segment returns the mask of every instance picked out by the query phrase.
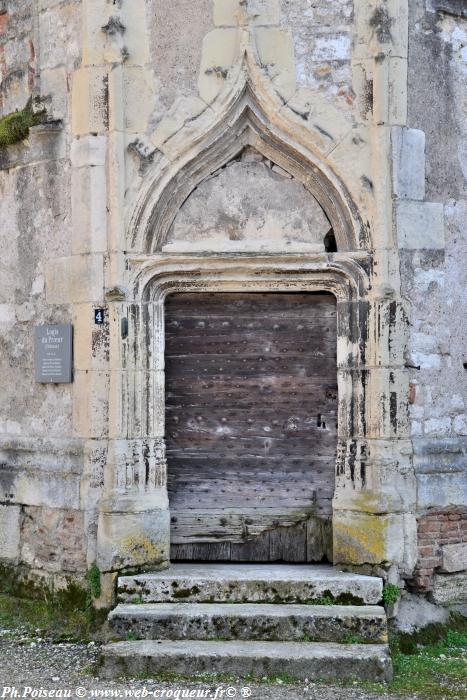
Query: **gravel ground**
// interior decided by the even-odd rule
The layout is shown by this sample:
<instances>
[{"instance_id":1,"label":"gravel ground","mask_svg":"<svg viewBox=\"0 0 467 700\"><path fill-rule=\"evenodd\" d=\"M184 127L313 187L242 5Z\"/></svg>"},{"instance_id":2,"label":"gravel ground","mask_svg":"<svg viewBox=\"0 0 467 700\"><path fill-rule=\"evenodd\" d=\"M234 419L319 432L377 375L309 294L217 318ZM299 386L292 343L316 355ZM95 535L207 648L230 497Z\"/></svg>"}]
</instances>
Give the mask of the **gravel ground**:
<instances>
[{"instance_id":1,"label":"gravel ground","mask_svg":"<svg viewBox=\"0 0 467 700\"><path fill-rule=\"evenodd\" d=\"M276 684L270 685L250 685L240 681L233 684L212 682L165 682L146 680L131 680L124 682L101 681L95 668L100 649L98 643L54 643L47 639L35 638L31 640L30 636L0 630L0 699L54 697L87 698L147 698L151 700L155 697L168 698L200 697L209 698L241 698L250 697L254 700L377 700L383 699L401 700L401 696L388 693L374 693L351 687L343 688L325 686L307 682L295 685ZM66 695L62 693L65 689L70 692Z\"/></svg>"}]
</instances>

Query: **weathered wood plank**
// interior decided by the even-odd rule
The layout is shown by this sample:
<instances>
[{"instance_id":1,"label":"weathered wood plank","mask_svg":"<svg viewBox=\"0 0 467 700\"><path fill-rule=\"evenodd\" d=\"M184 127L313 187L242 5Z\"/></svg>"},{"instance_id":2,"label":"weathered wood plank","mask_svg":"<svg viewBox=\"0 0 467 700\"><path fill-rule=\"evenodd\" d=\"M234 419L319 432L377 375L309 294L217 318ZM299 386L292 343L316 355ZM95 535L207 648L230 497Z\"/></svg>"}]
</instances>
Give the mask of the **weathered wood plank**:
<instances>
[{"instance_id":1,"label":"weathered wood plank","mask_svg":"<svg viewBox=\"0 0 467 700\"><path fill-rule=\"evenodd\" d=\"M231 556L231 546L230 542L188 543L178 544L171 542L170 555L171 561L183 560L206 561L217 561L230 560Z\"/></svg>"},{"instance_id":2,"label":"weathered wood plank","mask_svg":"<svg viewBox=\"0 0 467 700\"><path fill-rule=\"evenodd\" d=\"M306 522L301 522L291 527L278 527L270 531L270 561L299 562L303 562L307 560L307 527Z\"/></svg>"},{"instance_id":3,"label":"weathered wood plank","mask_svg":"<svg viewBox=\"0 0 467 700\"><path fill-rule=\"evenodd\" d=\"M172 540L177 558L219 559L226 558L248 561L276 559L303 561L316 556L324 535L318 516L329 517L333 492L337 425L336 310L334 298L326 294L193 294L176 294L166 300L166 432L169 494L172 517ZM312 514L316 526L305 522ZM216 550L215 543L225 546Z\"/></svg>"}]
</instances>

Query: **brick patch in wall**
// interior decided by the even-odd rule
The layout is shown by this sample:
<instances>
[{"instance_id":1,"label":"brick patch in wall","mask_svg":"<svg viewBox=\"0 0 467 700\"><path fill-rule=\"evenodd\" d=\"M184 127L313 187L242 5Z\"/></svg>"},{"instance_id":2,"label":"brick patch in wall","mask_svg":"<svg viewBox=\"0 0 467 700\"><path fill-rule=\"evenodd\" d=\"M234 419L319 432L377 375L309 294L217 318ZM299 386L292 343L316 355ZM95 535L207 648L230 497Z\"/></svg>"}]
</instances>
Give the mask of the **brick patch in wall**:
<instances>
[{"instance_id":1,"label":"brick patch in wall","mask_svg":"<svg viewBox=\"0 0 467 700\"><path fill-rule=\"evenodd\" d=\"M411 586L422 592L432 591L435 572L443 570L443 547L467 543L467 509L453 510L431 511L417 518L418 534L418 560Z\"/></svg>"},{"instance_id":2,"label":"brick patch in wall","mask_svg":"<svg viewBox=\"0 0 467 700\"><path fill-rule=\"evenodd\" d=\"M32 567L50 572L71 573L81 573L86 571L86 560L83 512L70 509L54 509L45 507L25 506L23 511L24 515L21 530L21 560Z\"/></svg>"}]
</instances>

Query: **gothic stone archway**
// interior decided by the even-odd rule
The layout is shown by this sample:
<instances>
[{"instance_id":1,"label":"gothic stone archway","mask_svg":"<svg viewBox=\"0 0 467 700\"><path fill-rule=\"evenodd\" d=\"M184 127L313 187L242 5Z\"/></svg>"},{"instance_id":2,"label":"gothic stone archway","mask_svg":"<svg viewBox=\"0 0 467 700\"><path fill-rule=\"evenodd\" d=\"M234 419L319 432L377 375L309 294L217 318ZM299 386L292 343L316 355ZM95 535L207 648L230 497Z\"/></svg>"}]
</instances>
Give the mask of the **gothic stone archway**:
<instances>
[{"instance_id":1,"label":"gothic stone archway","mask_svg":"<svg viewBox=\"0 0 467 700\"><path fill-rule=\"evenodd\" d=\"M231 106L228 118L217 122L195 141L189 133L185 152L172 163L156 163L134 211L129 232L130 250L126 255L130 291L113 305L115 326L129 322L115 372L111 372L111 432L106 473L106 500L102 501L98 535L99 561L103 571L145 566L166 565L169 560L170 531L165 452L164 363L164 300L167 294L178 292L289 292L328 291L337 298L338 437L335 492L333 504L334 561L351 565L397 563L410 570L410 543L414 541L413 522L406 496L411 494L410 443L406 437L407 381L403 355L406 318L404 307L389 288L372 286L372 258L367 231L340 179L314 155L273 129L248 86ZM286 248L274 250L197 248L190 240L187 247L165 248L178 212L192 191L237 157L246 148L252 148L301 183L323 209L335 235L338 253L325 252L323 243L288 253Z\"/></svg>"}]
</instances>

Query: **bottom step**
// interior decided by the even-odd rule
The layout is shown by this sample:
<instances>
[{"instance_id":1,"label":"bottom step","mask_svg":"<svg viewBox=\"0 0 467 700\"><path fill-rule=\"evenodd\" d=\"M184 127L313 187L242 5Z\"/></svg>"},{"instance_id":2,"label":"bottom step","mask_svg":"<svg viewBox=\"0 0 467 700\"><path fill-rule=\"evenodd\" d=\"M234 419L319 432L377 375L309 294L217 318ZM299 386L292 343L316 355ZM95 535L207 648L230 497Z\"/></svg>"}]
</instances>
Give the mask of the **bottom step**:
<instances>
[{"instance_id":1,"label":"bottom step","mask_svg":"<svg viewBox=\"0 0 467 700\"><path fill-rule=\"evenodd\" d=\"M287 674L292 678L299 680L325 679L386 681L392 679L392 667L388 647L382 644L354 644L244 641L173 641L143 640L111 643L103 647L101 677L107 679L156 675L162 673L174 673L186 676L194 676L206 673L233 674L237 676L272 677Z\"/></svg>"}]
</instances>

